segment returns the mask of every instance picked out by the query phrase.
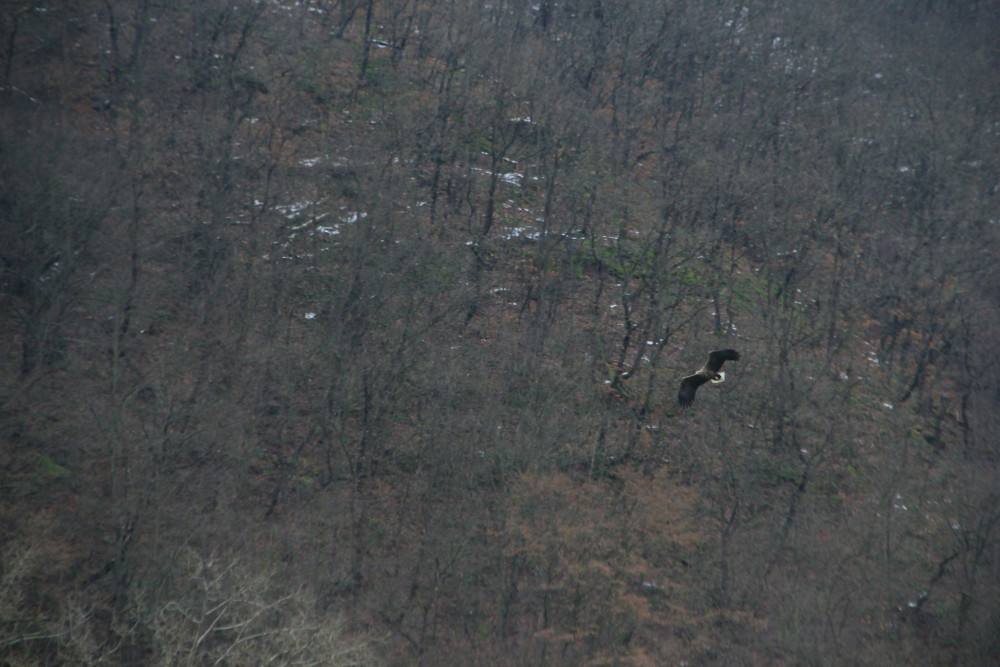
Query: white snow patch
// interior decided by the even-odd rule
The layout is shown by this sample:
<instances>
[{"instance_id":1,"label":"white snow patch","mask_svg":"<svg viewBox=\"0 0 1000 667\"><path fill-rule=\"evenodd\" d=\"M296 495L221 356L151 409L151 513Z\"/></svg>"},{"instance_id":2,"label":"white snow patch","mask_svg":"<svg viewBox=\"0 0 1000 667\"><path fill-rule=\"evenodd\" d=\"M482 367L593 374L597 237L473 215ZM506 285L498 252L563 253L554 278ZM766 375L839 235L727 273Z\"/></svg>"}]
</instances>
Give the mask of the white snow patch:
<instances>
[{"instance_id":1,"label":"white snow patch","mask_svg":"<svg viewBox=\"0 0 1000 667\"><path fill-rule=\"evenodd\" d=\"M289 219L294 219L303 211L311 206L316 202L305 201L300 202L295 202L291 204L275 206L275 210L284 215Z\"/></svg>"}]
</instances>

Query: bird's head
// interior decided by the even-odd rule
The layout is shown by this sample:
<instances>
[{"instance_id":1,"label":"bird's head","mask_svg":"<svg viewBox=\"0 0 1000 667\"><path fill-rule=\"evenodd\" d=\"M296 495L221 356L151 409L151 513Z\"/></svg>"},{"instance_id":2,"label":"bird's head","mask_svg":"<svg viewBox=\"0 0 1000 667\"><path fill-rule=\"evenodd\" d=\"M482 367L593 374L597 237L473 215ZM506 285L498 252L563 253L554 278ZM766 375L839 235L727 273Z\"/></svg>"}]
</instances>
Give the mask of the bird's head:
<instances>
[{"instance_id":1,"label":"bird's head","mask_svg":"<svg viewBox=\"0 0 1000 667\"><path fill-rule=\"evenodd\" d=\"M721 383L725 381L725 372L720 371L715 374L715 376L709 380L714 384Z\"/></svg>"}]
</instances>

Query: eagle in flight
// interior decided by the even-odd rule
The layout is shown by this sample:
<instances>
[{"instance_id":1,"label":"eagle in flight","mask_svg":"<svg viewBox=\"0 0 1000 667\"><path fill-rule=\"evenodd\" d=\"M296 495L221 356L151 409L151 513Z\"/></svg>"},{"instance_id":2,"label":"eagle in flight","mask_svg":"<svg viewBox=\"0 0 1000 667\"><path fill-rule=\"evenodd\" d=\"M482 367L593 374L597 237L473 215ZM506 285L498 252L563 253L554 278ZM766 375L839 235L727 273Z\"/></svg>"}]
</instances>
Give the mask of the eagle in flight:
<instances>
[{"instance_id":1,"label":"eagle in flight","mask_svg":"<svg viewBox=\"0 0 1000 667\"><path fill-rule=\"evenodd\" d=\"M699 387L707 382L718 384L725 381L725 373L720 370L726 360L736 361L740 359L739 352L730 349L710 351L708 362L698 371L694 374L683 378L678 394L678 403L683 407L689 407L694 401L696 392Z\"/></svg>"}]
</instances>

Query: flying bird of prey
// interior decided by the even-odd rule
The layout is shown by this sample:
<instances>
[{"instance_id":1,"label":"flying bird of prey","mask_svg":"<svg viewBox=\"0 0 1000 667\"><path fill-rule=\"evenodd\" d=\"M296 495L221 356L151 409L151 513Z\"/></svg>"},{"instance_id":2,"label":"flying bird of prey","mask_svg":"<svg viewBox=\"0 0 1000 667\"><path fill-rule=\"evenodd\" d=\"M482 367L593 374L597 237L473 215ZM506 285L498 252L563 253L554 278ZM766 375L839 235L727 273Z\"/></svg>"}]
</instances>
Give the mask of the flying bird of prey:
<instances>
[{"instance_id":1,"label":"flying bird of prey","mask_svg":"<svg viewBox=\"0 0 1000 667\"><path fill-rule=\"evenodd\" d=\"M694 374L683 378L678 394L678 403L683 407L689 407L694 401L696 392L699 387L707 382L718 384L725 381L725 373L720 370L726 360L736 361L740 359L739 353L731 349L710 351L708 362L698 371Z\"/></svg>"}]
</instances>

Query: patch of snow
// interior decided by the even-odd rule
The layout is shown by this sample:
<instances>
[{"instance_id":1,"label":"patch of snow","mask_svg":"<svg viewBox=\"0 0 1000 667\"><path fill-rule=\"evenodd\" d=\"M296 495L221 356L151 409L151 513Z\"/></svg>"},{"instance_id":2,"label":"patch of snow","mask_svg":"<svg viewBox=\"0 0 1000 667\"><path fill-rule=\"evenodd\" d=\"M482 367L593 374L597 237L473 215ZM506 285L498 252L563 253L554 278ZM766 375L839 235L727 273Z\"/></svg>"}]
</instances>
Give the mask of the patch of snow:
<instances>
[{"instance_id":1,"label":"patch of snow","mask_svg":"<svg viewBox=\"0 0 1000 667\"><path fill-rule=\"evenodd\" d=\"M504 240L512 240L516 238L524 238L530 240L537 240L545 235L542 231L534 227L528 226L522 226L518 227L512 228L508 234L504 236Z\"/></svg>"},{"instance_id":2,"label":"patch of snow","mask_svg":"<svg viewBox=\"0 0 1000 667\"><path fill-rule=\"evenodd\" d=\"M285 205L278 205L273 208L284 216L289 219L294 219L303 211L312 206L315 202L304 201Z\"/></svg>"}]
</instances>

